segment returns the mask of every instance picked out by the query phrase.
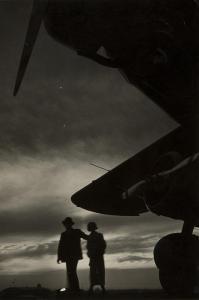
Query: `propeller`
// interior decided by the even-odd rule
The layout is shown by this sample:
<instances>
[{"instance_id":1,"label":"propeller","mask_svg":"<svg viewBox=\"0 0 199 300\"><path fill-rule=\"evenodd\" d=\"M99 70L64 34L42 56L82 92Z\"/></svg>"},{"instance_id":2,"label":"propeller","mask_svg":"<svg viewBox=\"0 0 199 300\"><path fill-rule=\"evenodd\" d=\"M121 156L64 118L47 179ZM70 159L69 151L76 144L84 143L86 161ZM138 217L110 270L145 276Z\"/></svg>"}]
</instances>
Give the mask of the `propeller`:
<instances>
[{"instance_id":1,"label":"propeller","mask_svg":"<svg viewBox=\"0 0 199 300\"><path fill-rule=\"evenodd\" d=\"M42 23L43 18L45 14L48 2L48 0L34 0L33 3L31 15L28 28L26 35L24 46L20 62L16 80L14 90L14 96L16 96L17 92L18 92L24 76L26 69L32 53L34 45L36 41L38 33Z\"/></svg>"}]
</instances>

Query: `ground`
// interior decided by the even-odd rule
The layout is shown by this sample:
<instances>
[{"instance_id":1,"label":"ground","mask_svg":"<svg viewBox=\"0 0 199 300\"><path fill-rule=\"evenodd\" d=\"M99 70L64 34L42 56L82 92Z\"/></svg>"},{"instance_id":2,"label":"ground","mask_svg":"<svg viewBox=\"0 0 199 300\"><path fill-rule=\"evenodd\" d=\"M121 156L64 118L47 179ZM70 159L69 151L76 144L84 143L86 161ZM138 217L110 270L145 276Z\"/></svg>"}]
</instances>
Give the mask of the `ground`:
<instances>
[{"instance_id":1,"label":"ground","mask_svg":"<svg viewBox=\"0 0 199 300\"><path fill-rule=\"evenodd\" d=\"M25 296L0 297L0 299L4 299L11 300L20 299L25 300L32 299L36 300L47 299L55 300L60 299L60 300L64 299L73 300L90 300L94 299L99 300L97 299L108 300L114 299L129 300L136 300L153 299L157 300L168 299L176 300L185 299L189 299L191 298L198 299L199 294L195 294L193 297L187 298L189 297L172 297L168 295L162 290L108 290L104 296L100 292L90 295L86 291L82 291L79 295L63 293L59 294L56 291L51 293L52 294L46 297L38 297L29 295Z\"/></svg>"}]
</instances>

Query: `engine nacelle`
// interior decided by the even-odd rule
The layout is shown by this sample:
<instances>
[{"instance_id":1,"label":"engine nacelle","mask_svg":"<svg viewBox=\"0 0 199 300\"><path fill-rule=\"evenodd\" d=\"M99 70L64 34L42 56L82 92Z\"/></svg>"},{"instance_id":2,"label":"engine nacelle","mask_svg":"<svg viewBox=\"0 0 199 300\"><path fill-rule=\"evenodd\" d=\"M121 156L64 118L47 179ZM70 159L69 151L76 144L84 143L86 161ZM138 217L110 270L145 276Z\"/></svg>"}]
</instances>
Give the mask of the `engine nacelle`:
<instances>
[{"instance_id":1,"label":"engine nacelle","mask_svg":"<svg viewBox=\"0 0 199 300\"><path fill-rule=\"evenodd\" d=\"M198 200L199 194L199 189L198 185L199 179L199 153L185 159L169 170L161 172L156 175L152 176L146 181L145 196L146 205L148 206L150 210L159 215L162 215L172 217L176 219L187 220L191 219L194 224L197 225L199 224L199 204Z\"/></svg>"},{"instance_id":2,"label":"engine nacelle","mask_svg":"<svg viewBox=\"0 0 199 300\"><path fill-rule=\"evenodd\" d=\"M139 182L131 187L123 194L123 198L136 199L140 198L144 199L145 203L149 210L158 215L162 215L181 220L192 220L192 223L199 227L199 188L198 184L199 180L199 155L198 153L183 160L181 159L179 154L171 152L163 156L156 164L151 176Z\"/></svg>"}]
</instances>

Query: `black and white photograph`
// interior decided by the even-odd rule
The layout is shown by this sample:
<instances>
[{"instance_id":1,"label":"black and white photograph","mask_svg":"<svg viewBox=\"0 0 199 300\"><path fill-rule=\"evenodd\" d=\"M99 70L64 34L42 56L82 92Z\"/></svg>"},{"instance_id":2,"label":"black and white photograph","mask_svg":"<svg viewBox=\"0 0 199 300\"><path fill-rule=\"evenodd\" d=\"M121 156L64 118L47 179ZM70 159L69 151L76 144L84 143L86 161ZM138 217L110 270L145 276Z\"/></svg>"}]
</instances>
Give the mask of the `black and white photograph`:
<instances>
[{"instance_id":1,"label":"black and white photograph","mask_svg":"<svg viewBox=\"0 0 199 300\"><path fill-rule=\"evenodd\" d=\"M199 295L199 85L199 0L0 0L0 299L105 299L141 300L146 299L197 299Z\"/></svg>"}]
</instances>

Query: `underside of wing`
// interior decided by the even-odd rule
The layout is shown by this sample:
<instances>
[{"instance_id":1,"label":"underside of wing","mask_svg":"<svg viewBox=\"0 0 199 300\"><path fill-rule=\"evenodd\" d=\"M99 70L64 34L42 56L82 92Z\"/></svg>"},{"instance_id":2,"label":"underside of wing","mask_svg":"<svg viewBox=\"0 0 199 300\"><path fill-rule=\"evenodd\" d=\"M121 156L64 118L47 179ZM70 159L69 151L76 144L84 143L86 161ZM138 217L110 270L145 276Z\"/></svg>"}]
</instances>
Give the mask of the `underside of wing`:
<instances>
[{"instance_id":1,"label":"underside of wing","mask_svg":"<svg viewBox=\"0 0 199 300\"><path fill-rule=\"evenodd\" d=\"M188 140L184 143L185 134L182 128L178 128L143 150L131 158L91 183L90 184L74 194L71 199L74 204L85 209L99 213L114 215L132 216L140 214L147 211L147 208L144 199L141 197L136 197L123 199L123 193L131 187L140 181L151 175L155 172L159 172L161 170L157 170L157 163L164 154L171 151L180 152L183 158L195 151L194 150ZM192 137L187 135L187 139Z\"/></svg>"}]
</instances>

